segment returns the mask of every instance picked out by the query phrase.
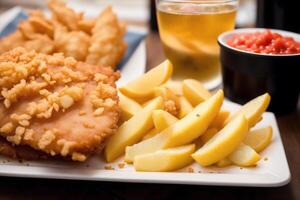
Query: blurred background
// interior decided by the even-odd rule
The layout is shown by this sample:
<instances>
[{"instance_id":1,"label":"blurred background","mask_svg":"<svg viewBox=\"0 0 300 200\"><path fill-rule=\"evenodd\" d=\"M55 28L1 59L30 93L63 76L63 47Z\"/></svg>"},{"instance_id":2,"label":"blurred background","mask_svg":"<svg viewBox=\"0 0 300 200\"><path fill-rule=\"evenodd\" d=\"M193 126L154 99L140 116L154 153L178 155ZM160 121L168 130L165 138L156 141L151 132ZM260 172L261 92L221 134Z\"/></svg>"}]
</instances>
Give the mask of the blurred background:
<instances>
[{"instance_id":1,"label":"blurred background","mask_svg":"<svg viewBox=\"0 0 300 200\"><path fill-rule=\"evenodd\" d=\"M103 7L109 4L112 5L115 10L118 14L121 19L130 23L130 24L142 26L147 26L151 18L151 3L153 6L156 0L66 0L67 3L77 11L85 11L87 16L88 17L97 15ZM239 0L239 8L237 17L236 22L237 27L251 27L255 26L256 18L256 0ZM0 13L8 9L17 5L24 7L29 9L38 8L46 9L47 0L0 0Z\"/></svg>"}]
</instances>

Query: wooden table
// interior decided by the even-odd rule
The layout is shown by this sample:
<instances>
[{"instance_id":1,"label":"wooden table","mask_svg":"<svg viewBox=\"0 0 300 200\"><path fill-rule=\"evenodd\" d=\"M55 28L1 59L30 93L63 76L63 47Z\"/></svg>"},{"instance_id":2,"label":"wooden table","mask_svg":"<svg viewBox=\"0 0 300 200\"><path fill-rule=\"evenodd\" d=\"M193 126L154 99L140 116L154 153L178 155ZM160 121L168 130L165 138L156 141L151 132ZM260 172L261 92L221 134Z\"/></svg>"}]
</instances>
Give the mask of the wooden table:
<instances>
[{"instance_id":1,"label":"wooden table","mask_svg":"<svg viewBox=\"0 0 300 200\"><path fill-rule=\"evenodd\" d=\"M58 180L29 179L15 178L8 178L0 177L0 200L23 199L41 199L45 200L50 199L75 199L128 199L132 200L161 199L220 199L224 200L245 199L286 199L300 199L300 108L298 111L284 116L277 117L277 121L281 132L292 176L291 182L285 186L277 188L256 188L234 187L224 187L177 185L140 184L101 182L76 181ZM164 57L159 37L156 33L151 33L147 38L147 63L148 69L156 65L162 61Z\"/></svg>"}]
</instances>

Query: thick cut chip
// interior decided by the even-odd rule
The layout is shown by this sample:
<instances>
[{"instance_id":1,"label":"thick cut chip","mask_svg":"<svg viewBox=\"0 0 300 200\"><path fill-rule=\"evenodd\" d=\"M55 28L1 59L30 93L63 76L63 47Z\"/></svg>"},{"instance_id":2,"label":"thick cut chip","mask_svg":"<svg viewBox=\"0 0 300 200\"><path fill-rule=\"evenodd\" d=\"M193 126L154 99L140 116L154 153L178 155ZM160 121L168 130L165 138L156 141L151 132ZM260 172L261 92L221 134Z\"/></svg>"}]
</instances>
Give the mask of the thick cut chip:
<instances>
[{"instance_id":1,"label":"thick cut chip","mask_svg":"<svg viewBox=\"0 0 300 200\"><path fill-rule=\"evenodd\" d=\"M182 82L180 81L175 81L169 80L171 81L166 82L163 86L168 88L174 93L179 96L182 96L183 95L182 86Z\"/></svg>"},{"instance_id":2,"label":"thick cut chip","mask_svg":"<svg viewBox=\"0 0 300 200\"><path fill-rule=\"evenodd\" d=\"M157 171L155 172L171 171L179 169L184 167L192 163L193 161L191 155L194 151L195 149L195 145L194 144L172 148L169 149L159 150L153 153L141 155L136 157L133 164L134 164L134 168L138 171Z\"/></svg>"},{"instance_id":3,"label":"thick cut chip","mask_svg":"<svg viewBox=\"0 0 300 200\"><path fill-rule=\"evenodd\" d=\"M226 157L234 151L242 142L246 135L248 130L248 126L247 121L244 115L240 115L229 123L219 132L215 135L206 143L191 156L202 166L207 166L213 164L222 159Z\"/></svg>"},{"instance_id":4,"label":"thick cut chip","mask_svg":"<svg viewBox=\"0 0 300 200\"><path fill-rule=\"evenodd\" d=\"M154 128L148 132L143 138L142 140L145 140L153 137L159 133L160 132L156 129Z\"/></svg>"},{"instance_id":5,"label":"thick cut chip","mask_svg":"<svg viewBox=\"0 0 300 200\"><path fill-rule=\"evenodd\" d=\"M248 122L249 126L249 128L253 127L255 124L261 120L261 116L266 110L270 102L271 98L269 94L267 93L264 94L255 98L248 102L244 105L237 111L230 116L229 117L226 121L225 124L232 120L233 119L237 116L241 114L244 114Z\"/></svg>"},{"instance_id":6,"label":"thick cut chip","mask_svg":"<svg viewBox=\"0 0 300 200\"><path fill-rule=\"evenodd\" d=\"M261 158L259 154L253 149L249 146L242 143L234 152L230 154L228 158L235 164L239 166L245 167L254 166Z\"/></svg>"},{"instance_id":7,"label":"thick cut chip","mask_svg":"<svg viewBox=\"0 0 300 200\"><path fill-rule=\"evenodd\" d=\"M220 160L215 164L217 167L226 167L232 165L232 161L228 158L224 158Z\"/></svg>"},{"instance_id":8,"label":"thick cut chip","mask_svg":"<svg viewBox=\"0 0 300 200\"><path fill-rule=\"evenodd\" d=\"M152 116L155 128L159 131L161 131L170 126L176 122L178 121L178 119L169 113L163 110L155 110L154 112L153 110Z\"/></svg>"},{"instance_id":9,"label":"thick cut chip","mask_svg":"<svg viewBox=\"0 0 300 200\"><path fill-rule=\"evenodd\" d=\"M182 97L179 97L179 112L178 116L180 119L184 117L193 110L193 107L189 102L184 96L180 96Z\"/></svg>"},{"instance_id":10,"label":"thick cut chip","mask_svg":"<svg viewBox=\"0 0 300 200\"><path fill-rule=\"evenodd\" d=\"M159 86L167 81L170 77L172 73L173 68L171 63L169 63L171 62L167 60L162 63L156 67L152 69L143 75L136 79L131 81L126 85L121 87L120 90L124 94L130 97L135 98L145 98L150 97L154 95L155 87Z\"/></svg>"},{"instance_id":11,"label":"thick cut chip","mask_svg":"<svg viewBox=\"0 0 300 200\"><path fill-rule=\"evenodd\" d=\"M210 127L213 127L219 129L223 128L225 122L228 117L229 117L230 113L229 111L224 110L220 110L220 111L216 117L211 124Z\"/></svg>"},{"instance_id":12,"label":"thick cut chip","mask_svg":"<svg viewBox=\"0 0 300 200\"><path fill-rule=\"evenodd\" d=\"M105 157L108 162L110 162L122 155L125 151L126 146L132 145L140 141L149 130L154 127L152 117L152 112L157 109L161 109L163 105L163 101L161 97L158 97L138 112L131 118L127 121L122 124L118 129L115 135L110 138L105 148Z\"/></svg>"},{"instance_id":13,"label":"thick cut chip","mask_svg":"<svg viewBox=\"0 0 300 200\"><path fill-rule=\"evenodd\" d=\"M142 106L138 103L132 99L124 95L120 92L118 93L120 100L119 105L122 111L122 121L125 121L129 119L136 113L142 109Z\"/></svg>"},{"instance_id":14,"label":"thick cut chip","mask_svg":"<svg viewBox=\"0 0 300 200\"><path fill-rule=\"evenodd\" d=\"M126 147L125 162L133 162L135 156L141 155L154 152L158 150L163 149L189 144L204 133L211 122L219 111L220 108L223 101L223 91L220 90L209 99L202 104L200 104L190 113L185 117L153 137L131 146Z\"/></svg>"},{"instance_id":15,"label":"thick cut chip","mask_svg":"<svg viewBox=\"0 0 300 200\"><path fill-rule=\"evenodd\" d=\"M248 133L244 141L244 143L248 145L254 149L255 151L260 152L266 148L270 143L272 139L272 129L271 125L266 127L250 131Z\"/></svg>"},{"instance_id":16,"label":"thick cut chip","mask_svg":"<svg viewBox=\"0 0 300 200\"><path fill-rule=\"evenodd\" d=\"M183 93L186 98L190 101L193 106L195 106L204 101L208 99L211 95L211 94L199 81L192 79L187 79L183 81L182 88Z\"/></svg>"}]
</instances>

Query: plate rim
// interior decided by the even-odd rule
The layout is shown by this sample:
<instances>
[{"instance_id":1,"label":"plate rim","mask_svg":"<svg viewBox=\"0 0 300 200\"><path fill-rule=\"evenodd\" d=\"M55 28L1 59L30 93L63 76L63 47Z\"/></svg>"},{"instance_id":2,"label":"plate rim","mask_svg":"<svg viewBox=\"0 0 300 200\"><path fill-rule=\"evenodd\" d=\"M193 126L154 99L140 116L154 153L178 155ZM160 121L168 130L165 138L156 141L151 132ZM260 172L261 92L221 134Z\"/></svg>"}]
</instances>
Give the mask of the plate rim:
<instances>
[{"instance_id":1,"label":"plate rim","mask_svg":"<svg viewBox=\"0 0 300 200\"><path fill-rule=\"evenodd\" d=\"M7 165L0 165L0 176L12 177L31 178L58 179L72 180L93 181L127 182L136 183L174 184L183 185L196 185L219 186L230 186L253 187L279 187L287 184L291 181L291 176L289 167L283 145L278 127L275 116L273 113L268 112L263 114L266 115L273 121L272 125L275 130L273 131L278 131L278 138L280 151L282 151L282 164L280 167L284 169L282 173L278 175L266 174L246 174L210 173L199 173L177 172L139 172L118 170L92 169L82 167L76 168L72 168L72 165L68 166L64 166L68 169L68 173L64 173L66 168L57 167L29 166L9 164Z\"/></svg>"}]
</instances>

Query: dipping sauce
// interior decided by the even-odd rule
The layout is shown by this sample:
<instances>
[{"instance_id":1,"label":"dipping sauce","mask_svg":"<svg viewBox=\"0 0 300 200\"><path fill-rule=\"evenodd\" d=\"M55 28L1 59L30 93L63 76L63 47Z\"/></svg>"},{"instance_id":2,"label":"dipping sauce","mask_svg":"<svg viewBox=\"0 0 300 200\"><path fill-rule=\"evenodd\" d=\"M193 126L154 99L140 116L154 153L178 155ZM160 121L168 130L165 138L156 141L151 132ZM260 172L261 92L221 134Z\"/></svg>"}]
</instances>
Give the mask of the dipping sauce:
<instances>
[{"instance_id":1,"label":"dipping sauce","mask_svg":"<svg viewBox=\"0 0 300 200\"><path fill-rule=\"evenodd\" d=\"M296 54L300 53L300 42L295 41L292 37L287 37L280 35L282 34L275 33L269 30L263 30L265 31L250 33L239 33L234 35L229 39L227 40L227 44L232 47L242 50L250 52L265 54Z\"/></svg>"}]
</instances>

